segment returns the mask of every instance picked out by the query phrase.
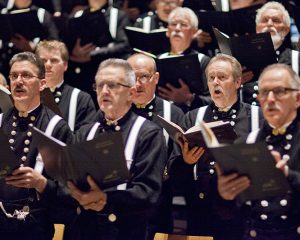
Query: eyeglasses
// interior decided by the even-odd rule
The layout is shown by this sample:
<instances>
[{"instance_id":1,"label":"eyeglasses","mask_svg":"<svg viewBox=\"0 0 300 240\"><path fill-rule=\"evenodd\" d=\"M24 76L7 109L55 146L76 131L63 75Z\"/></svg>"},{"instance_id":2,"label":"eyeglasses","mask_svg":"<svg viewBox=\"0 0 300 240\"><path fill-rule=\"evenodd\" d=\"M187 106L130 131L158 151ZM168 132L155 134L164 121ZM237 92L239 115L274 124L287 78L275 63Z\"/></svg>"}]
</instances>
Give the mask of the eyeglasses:
<instances>
[{"instance_id":1,"label":"eyeglasses","mask_svg":"<svg viewBox=\"0 0 300 240\"><path fill-rule=\"evenodd\" d=\"M145 83L149 81L150 81L150 80L153 76L155 74L148 75L150 74L143 74L143 75L136 77L136 81L141 81L139 82Z\"/></svg>"},{"instance_id":2,"label":"eyeglasses","mask_svg":"<svg viewBox=\"0 0 300 240\"><path fill-rule=\"evenodd\" d=\"M93 84L93 90L96 91L103 91L101 90L105 87L103 86L106 85L108 89L113 90L111 91L119 89L121 87L131 88L129 87L131 86L127 85L117 82L101 82L97 84Z\"/></svg>"},{"instance_id":3,"label":"eyeglasses","mask_svg":"<svg viewBox=\"0 0 300 240\"><path fill-rule=\"evenodd\" d=\"M271 92L274 94L275 98L280 98L286 95L288 92L293 91L299 91L299 89L290 88L278 87L277 88L271 89L263 89L259 90L259 97L262 99L266 99L269 95L270 91Z\"/></svg>"},{"instance_id":4,"label":"eyeglasses","mask_svg":"<svg viewBox=\"0 0 300 240\"><path fill-rule=\"evenodd\" d=\"M20 73L10 73L9 75L9 79L12 81L16 81L20 76L22 80L27 81L33 78L39 78L40 80L40 77L30 74L32 73L27 72L24 72Z\"/></svg>"}]
</instances>

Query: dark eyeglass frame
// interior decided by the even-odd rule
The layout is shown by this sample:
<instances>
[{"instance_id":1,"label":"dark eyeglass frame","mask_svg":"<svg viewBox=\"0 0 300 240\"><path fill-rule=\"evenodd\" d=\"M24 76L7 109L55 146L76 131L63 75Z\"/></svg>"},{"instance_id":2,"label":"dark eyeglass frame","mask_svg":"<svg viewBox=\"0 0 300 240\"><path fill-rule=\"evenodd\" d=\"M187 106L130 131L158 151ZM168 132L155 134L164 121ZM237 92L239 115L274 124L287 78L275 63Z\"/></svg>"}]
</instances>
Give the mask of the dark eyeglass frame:
<instances>
[{"instance_id":1,"label":"dark eyeglass frame","mask_svg":"<svg viewBox=\"0 0 300 240\"><path fill-rule=\"evenodd\" d=\"M105 82L98 84L94 83L93 86L93 90L96 91L100 90L100 92L103 88L105 84L110 90L116 90L117 88L117 86L121 86L123 87L130 88L131 86L118 82ZM103 86L100 86L101 85Z\"/></svg>"},{"instance_id":2,"label":"dark eyeglass frame","mask_svg":"<svg viewBox=\"0 0 300 240\"><path fill-rule=\"evenodd\" d=\"M274 94L275 98L281 98L287 94L288 92L293 91L299 91L299 89L292 88L280 87L275 87L277 88L269 89L263 89L258 91L259 95L260 98L262 99L266 99L268 96L271 91Z\"/></svg>"},{"instance_id":3,"label":"dark eyeglass frame","mask_svg":"<svg viewBox=\"0 0 300 240\"><path fill-rule=\"evenodd\" d=\"M35 78L42 79L41 77L30 74L32 73L25 72L21 72L23 73L10 73L9 76L10 81L16 81L20 76L21 78L21 79L25 81L29 81L30 79Z\"/></svg>"}]
</instances>

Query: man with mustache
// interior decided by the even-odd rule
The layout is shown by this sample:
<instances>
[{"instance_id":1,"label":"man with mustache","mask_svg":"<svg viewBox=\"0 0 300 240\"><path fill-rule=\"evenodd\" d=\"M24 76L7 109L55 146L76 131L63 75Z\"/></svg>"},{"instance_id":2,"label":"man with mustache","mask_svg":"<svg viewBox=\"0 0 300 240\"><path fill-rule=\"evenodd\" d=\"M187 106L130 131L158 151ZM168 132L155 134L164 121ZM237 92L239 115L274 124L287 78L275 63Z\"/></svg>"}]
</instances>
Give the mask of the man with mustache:
<instances>
[{"instance_id":1,"label":"man with mustache","mask_svg":"<svg viewBox=\"0 0 300 240\"><path fill-rule=\"evenodd\" d=\"M289 14L282 4L273 1L265 4L258 10L256 17L256 32L259 33L266 32L270 32L275 51L279 62L292 66L294 65L293 58L294 60L293 54L297 54L285 45L285 41L287 36L290 31L290 18ZM258 86L257 79L253 82L244 84L242 88L242 100L250 104L257 105Z\"/></svg>"},{"instance_id":2,"label":"man with mustache","mask_svg":"<svg viewBox=\"0 0 300 240\"><path fill-rule=\"evenodd\" d=\"M49 211L49 204L54 203L58 187L56 182L48 178L43 169L43 161L38 155L38 150L36 144L33 140L31 127L34 126L62 141L68 143L72 141L72 134L67 124L62 118L55 114L49 109L41 104L40 99L40 92L45 86L45 70L43 62L39 57L30 52L25 52L14 55L10 62L11 67L9 76L10 80L11 92L14 102L14 107L9 110L5 113L0 115L0 127L8 139L8 143L13 152L19 165L7 176L0 183L0 199L1 203L0 220L0 234L2 239L43 239L51 240L53 237L54 229L51 218L53 210Z\"/></svg>"},{"instance_id":3,"label":"man with mustache","mask_svg":"<svg viewBox=\"0 0 300 240\"><path fill-rule=\"evenodd\" d=\"M187 206L188 227L187 232L190 235L210 235L217 239L225 240L239 239L242 233L242 227L240 219L233 202L225 202L218 197L217 191L215 167L215 159L201 146L190 149L187 142L182 142L181 147L181 154L173 157L173 162L170 172L174 171L180 178L182 182L182 187L185 191L185 195ZM236 141L240 141L247 136L250 131L258 129L261 116L259 108L245 103L241 103L238 98L238 91L241 84L242 72L242 68L240 64L234 57L223 54L219 54L212 58L205 70L209 91L213 102L207 106L201 107L187 113L184 120L185 129L188 129L202 121L208 122L219 121L229 121L233 127L238 137Z\"/></svg>"},{"instance_id":4,"label":"man with mustache","mask_svg":"<svg viewBox=\"0 0 300 240\"><path fill-rule=\"evenodd\" d=\"M81 211L74 225L67 234L68 239L97 239L140 240L145 239L146 233L146 226L148 219L147 215L157 201L161 189L163 169L167 156L165 140L162 131L157 125L146 119L133 113L131 108L132 104L132 98L135 91L135 74L131 67L125 60L117 59L108 59L100 64L99 68L96 75L95 88L100 109L104 114L103 118L99 118L98 123L86 125L78 131L76 140L80 142L88 140L97 137L104 136L103 133L121 132L126 147L125 154L129 171L131 176L127 183L114 188L104 190L99 188L89 176L87 180L91 187L90 191L84 192L79 190L74 184L70 183L68 185L72 197L77 200L81 207Z\"/></svg>"},{"instance_id":5,"label":"man with mustache","mask_svg":"<svg viewBox=\"0 0 300 240\"><path fill-rule=\"evenodd\" d=\"M46 73L45 77L47 86L51 89L55 101L58 105L63 117L68 123L72 131L76 131L83 125L94 121L96 112L94 102L89 94L78 89L72 87L64 82L64 74L68 67L68 63L69 55L66 45L64 43L54 40L50 41L43 41L39 43L36 49L36 54L43 60L45 65Z\"/></svg>"},{"instance_id":6,"label":"man with mustache","mask_svg":"<svg viewBox=\"0 0 300 240\"><path fill-rule=\"evenodd\" d=\"M249 202L241 206L241 212L244 216L246 228L243 239L248 240L252 239L265 240L285 240L300 239L300 191L299 138L300 125L297 119L297 110L300 105L300 81L299 77L289 66L282 64L274 64L267 67L262 73L259 78L259 92L258 99L262 109L265 121L259 131L251 132L247 139L247 143L251 143L263 141L267 143L269 149L274 156L274 165L282 171L286 177L292 189L286 196L282 196L257 200ZM218 169L218 189L221 196L226 200L234 200L238 194L247 189L252 181L245 176L240 176L236 173L228 175L224 175Z\"/></svg>"},{"instance_id":7,"label":"man with mustache","mask_svg":"<svg viewBox=\"0 0 300 240\"><path fill-rule=\"evenodd\" d=\"M169 38L171 47L170 52L162 54L159 58L164 58L169 57L172 55L185 55L198 54L199 63L201 67L203 74L199 77L198 82L203 81L204 88L202 93L192 93L189 86L182 79L178 79L180 86L179 88L174 87L173 85L169 83L164 87L158 87L158 92L161 97L167 100L172 101L181 107L185 111L201 106L207 103L208 100L207 97L209 93L204 72L210 58L207 56L192 49L191 45L194 35L197 31L198 27L198 19L195 13L191 9L187 8L178 7L169 14L168 20L168 26L167 37ZM176 68L176 65L173 67Z\"/></svg>"}]
</instances>

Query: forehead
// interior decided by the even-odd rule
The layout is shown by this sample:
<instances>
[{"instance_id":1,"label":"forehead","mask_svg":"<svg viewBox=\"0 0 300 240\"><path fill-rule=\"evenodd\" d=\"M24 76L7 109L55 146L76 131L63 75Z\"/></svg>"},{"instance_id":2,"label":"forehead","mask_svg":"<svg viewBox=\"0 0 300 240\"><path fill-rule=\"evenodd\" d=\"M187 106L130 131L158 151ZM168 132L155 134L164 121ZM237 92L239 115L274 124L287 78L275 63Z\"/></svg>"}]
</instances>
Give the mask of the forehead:
<instances>
[{"instance_id":1,"label":"forehead","mask_svg":"<svg viewBox=\"0 0 300 240\"><path fill-rule=\"evenodd\" d=\"M276 17L282 19L283 19L283 14L280 10L271 8L270 9L266 9L263 13L262 11L261 17L263 18L267 18Z\"/></svg>"},{"instance_id":2,"label":"forehead","mask_svg":"<svg viewBox=\"0 0 300 240\"><path fill-rule=\"evenodd\" d=\"M172 16L170 20L172 21L170 22L181 21L190 23L191 21L189 15L186 13L176 13L176 14Z\"/></svg>"},{"instance_id":3,"label":"forehead","mask_svg":"<svg viewBox=\"0 0 300 240\"><path fill-rule=\"evenodd\" d=\"M52 57L61 58L61 52L57 49L52 49L40 48L39 51L39 56L42 58L50 58Z\"/></svg>"},{"instance_id":4,"label":"forehead","mask_svg":"<svg viewBox=\"0 0 300 240\"><path fill-rule=\"evenodd\" d=\"M140 71L152 71L153 68L151 60L143 57L137 57L135 58L129 59L128 61L133 69L135 71L139 70Z\"/></svg>"},{"instance_id":5,"label":"forehead","mask_svg":"<svg viewBox=\"0 0 300 240\"><path fill-rule=\"evenodd\" d=\"M109 66L102 69L101 70L97 75L97 79L95 80L100 81L110 80L113 81L124 80L125 78L125 71L124 69L120 67Z\"/></svg>"},{"instance_id":6,"label":"forehead","mask_svg":"<svg viewBox=\"0 0 300 240\"><path fill-rule=\"evenodd\" d=\"M23 71L29 72L38 73L38 67L32 63L28 61L17 61L19 62L15 62L11 67L10 72L25 72Z\"/></svg>"},{"instance_id":7,"label":"forehead","mask_svg":"<svg viewBox=\"0 0 300 240\"><path fill-rule=\"evenodd\" d=\"M260 85L262 88L266 88L270 86L275 86L290 87L291 83L291 77L287 71L283 69L277 70L279 69L271 69L263 74L260 79Z\"/></svg>"},{"instance_id":8,"label":"forehead","mask_svg":"<svg viewBox=\"0 0 300 240\"><path fill-rule=\"evenodd\" d=\"M226 73L232 72L232 67L230 63L226 61L220 60L218 60L214 62L208 66L208 73L216 71L221 72L228 72Z\"/></svg>"}]
</instances>

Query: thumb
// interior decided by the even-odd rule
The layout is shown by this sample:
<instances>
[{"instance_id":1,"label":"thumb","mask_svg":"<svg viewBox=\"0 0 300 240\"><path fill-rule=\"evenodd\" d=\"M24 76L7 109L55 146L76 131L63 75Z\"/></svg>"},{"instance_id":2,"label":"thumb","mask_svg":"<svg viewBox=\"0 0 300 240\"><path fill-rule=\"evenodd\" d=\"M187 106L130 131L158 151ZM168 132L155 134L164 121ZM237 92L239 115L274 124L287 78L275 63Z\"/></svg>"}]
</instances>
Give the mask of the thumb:
<instances>
[{"instance_id":1,"label":"thumb","mask_svg":"<svg viewBox=\"0 0 300 240\"><path fill-rule=\"evenodd\" d=\"M87 181L90 187L90 189L95 190L100 190L100 189L94 180L91 176L87 176Z\"/></svg>"}]
</instances>

